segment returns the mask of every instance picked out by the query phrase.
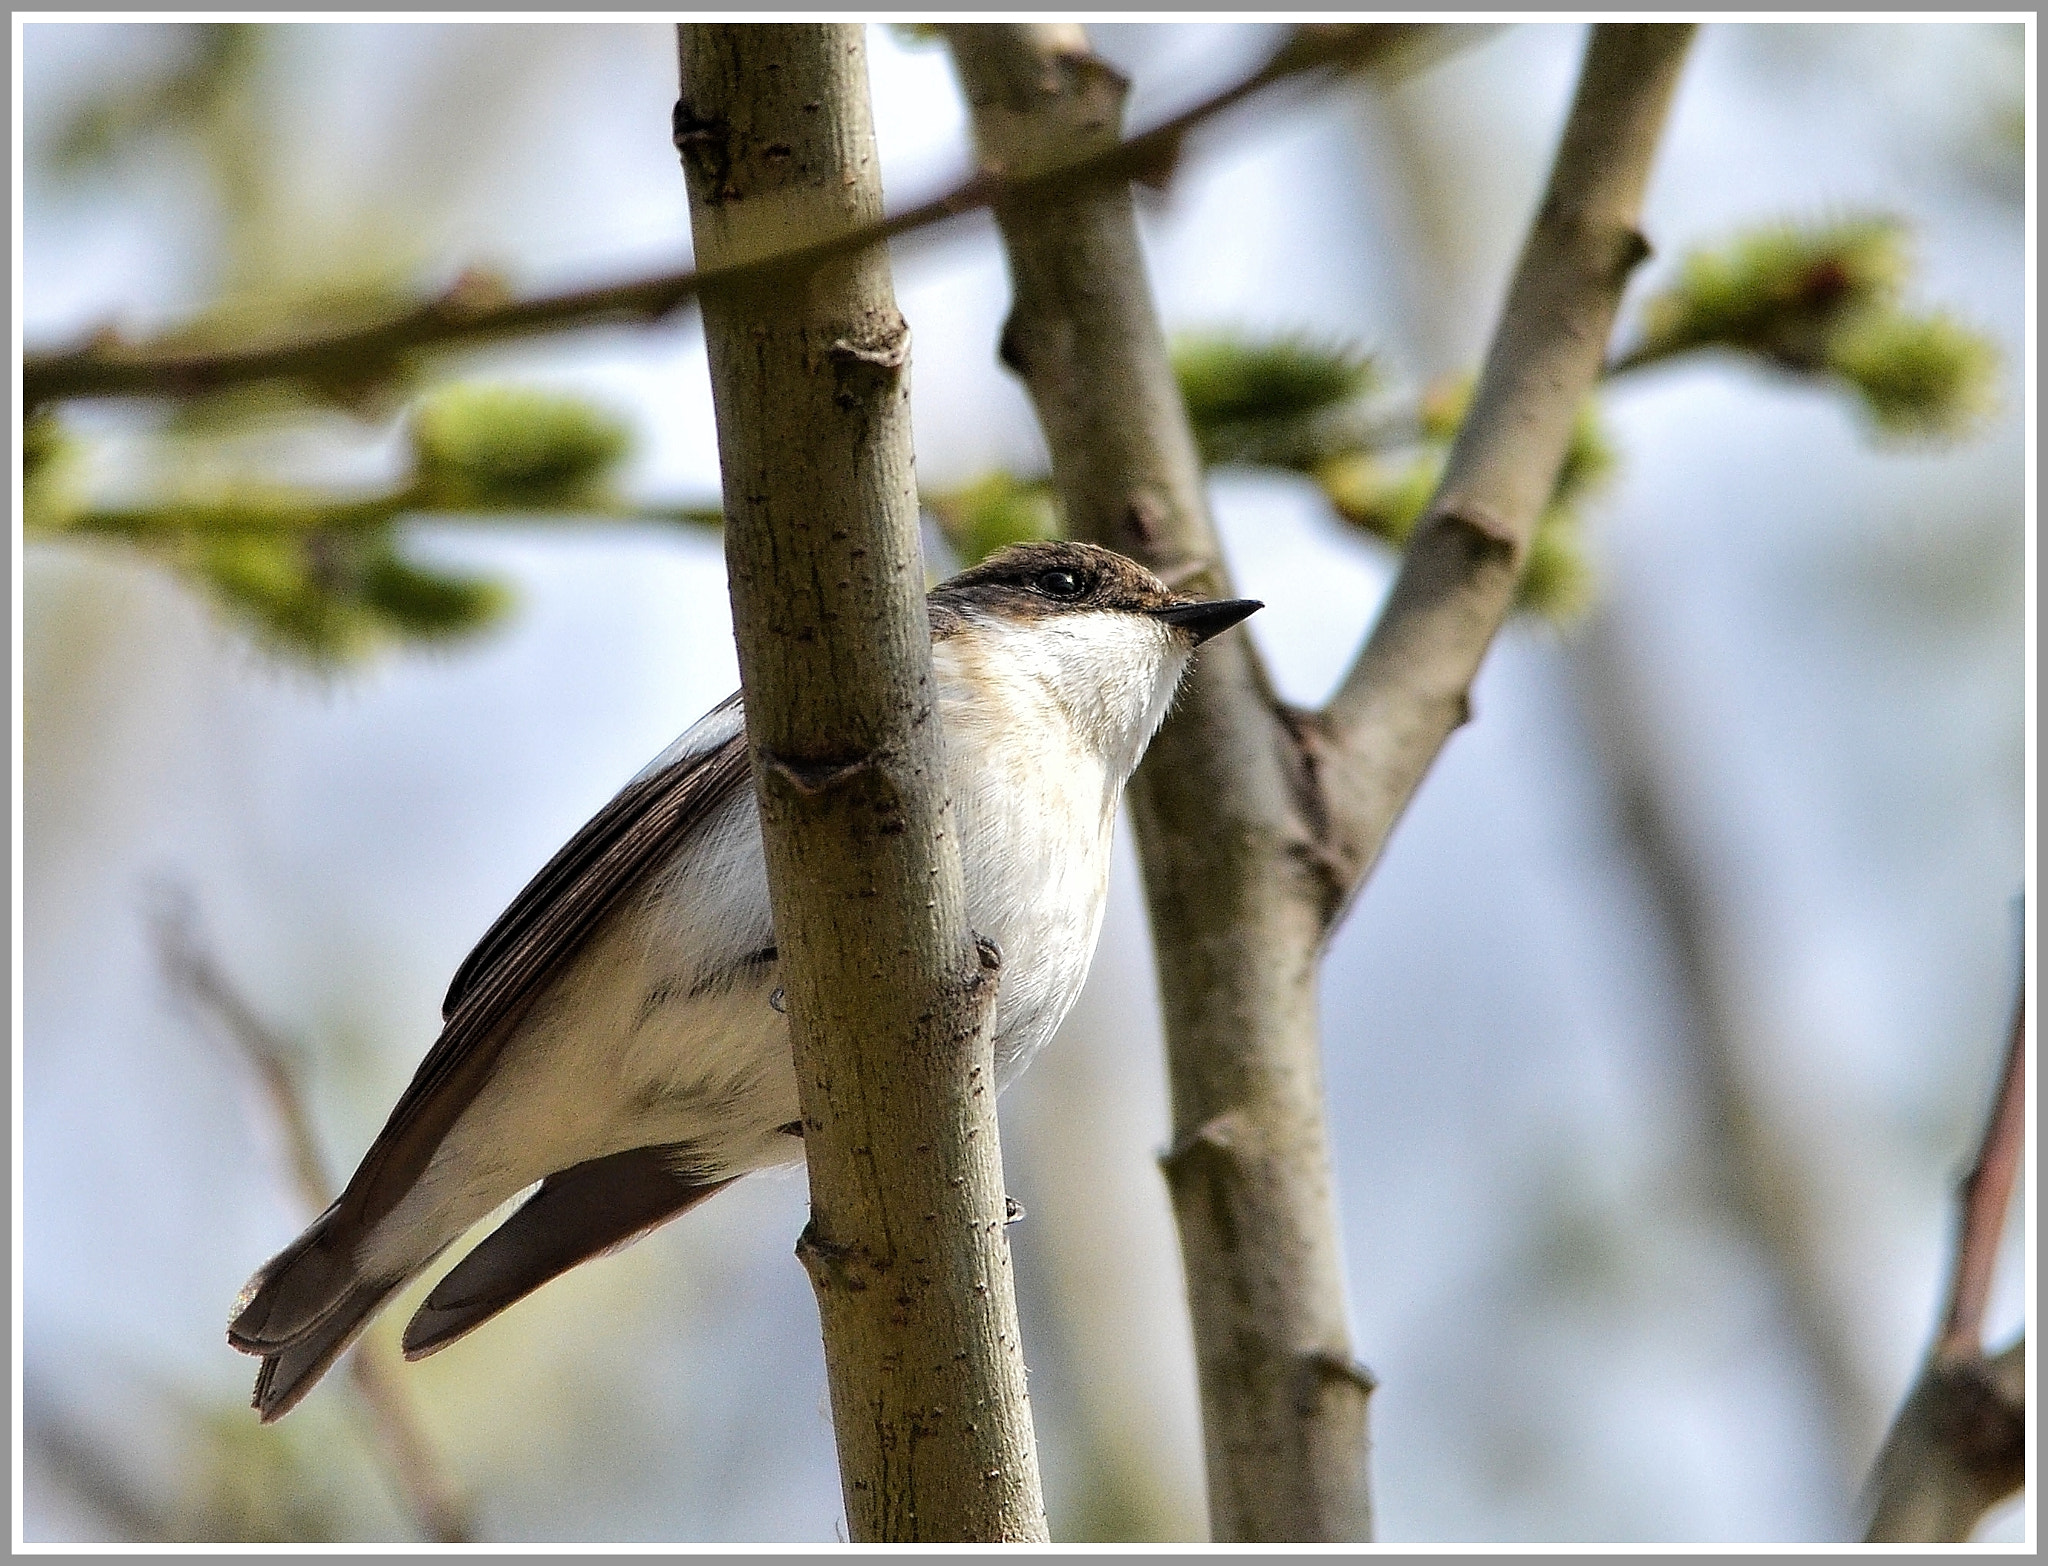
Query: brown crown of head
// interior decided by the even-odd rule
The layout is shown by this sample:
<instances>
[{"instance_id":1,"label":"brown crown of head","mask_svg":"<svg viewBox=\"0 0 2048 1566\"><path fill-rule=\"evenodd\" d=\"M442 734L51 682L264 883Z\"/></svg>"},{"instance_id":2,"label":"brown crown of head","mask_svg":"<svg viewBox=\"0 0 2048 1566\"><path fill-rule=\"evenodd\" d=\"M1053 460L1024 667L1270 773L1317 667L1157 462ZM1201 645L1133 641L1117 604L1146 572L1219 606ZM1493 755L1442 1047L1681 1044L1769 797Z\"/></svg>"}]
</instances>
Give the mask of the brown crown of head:
<instances>
[{"instance_id":1,"label":"brown crown of head","mask_svg":"<svg viewBox=\"0 0 2048 1566\"><path fill-rule=\"evenodd\" d=\"M934 635L945 636L958 629L961 616L989 612L1024 621L1087 611L1117 611L1148 615L1185 630L1197 643L1238 622L1263 605L1253 600L1204 601L1175 593L1147 569L1127 557L1095 545L1058 539L1011 545L940 584L929 595Z\"/></svg>"}]
</instances>

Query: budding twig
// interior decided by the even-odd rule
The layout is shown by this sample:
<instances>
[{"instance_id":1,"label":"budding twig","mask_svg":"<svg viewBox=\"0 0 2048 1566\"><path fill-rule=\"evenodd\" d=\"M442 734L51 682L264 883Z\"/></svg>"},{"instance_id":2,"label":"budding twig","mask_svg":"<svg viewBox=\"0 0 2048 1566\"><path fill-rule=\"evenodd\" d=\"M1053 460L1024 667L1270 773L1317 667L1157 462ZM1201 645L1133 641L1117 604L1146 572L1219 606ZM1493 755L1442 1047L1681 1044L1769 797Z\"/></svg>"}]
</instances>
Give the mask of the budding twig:
<instances>
[{"instance_id":1,"label":"budding twig","mask_svg":"<svg viewBox=\"0 0 2048 1566\"><path fill-rule=\"evenodd\" d=\"M26 355L22 375L23 413L58 399L93 397L192 397L251 382L289 380L318 386L358 388L388 378L416 353L580 327L658 322L705 292L782 273L803 274L825 262L975 211L1007 197L1043 196L1093 183L1134 179L1161 184L1171 176L1186 136L1197 127L1281 83L1366 69L1406 54L1435 29L1419 25L1363 24L1296 28L1268 61L1249 75L1138 136L1021 179L983 170L938 196L860 229L743 262L503 303L490 290L459 283L443 294L370 326L267 344L195 349L189 329L142 344L125 344L103 332L78 348Z\"/></svg>"}]
</instances>

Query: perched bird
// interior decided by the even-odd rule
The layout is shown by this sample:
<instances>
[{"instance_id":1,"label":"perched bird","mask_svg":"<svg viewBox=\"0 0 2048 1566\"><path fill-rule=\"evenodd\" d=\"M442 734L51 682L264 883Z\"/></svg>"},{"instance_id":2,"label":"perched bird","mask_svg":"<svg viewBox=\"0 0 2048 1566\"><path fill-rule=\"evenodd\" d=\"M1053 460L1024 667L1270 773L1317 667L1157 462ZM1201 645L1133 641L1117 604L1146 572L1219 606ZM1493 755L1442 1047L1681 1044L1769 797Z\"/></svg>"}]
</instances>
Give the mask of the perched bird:
<instances>
[{"instance_id":1,"label":"perched bird","mask_svg":"<svg viewBox=\"0 0 2048 1566\"><path fill-rule=\"evenodd\" d=\"M443 1007L444 1028L339 1199L248 1283L227 1332L233 1347L263 1357L253 1403L266 1423L291 1410L388 1299L480 1220L537 1181L535 1192L438 1282L407 1326L402 1345L409 1360L437 1351L565 1270L649 1232L745 1173L802 1158L800 1114L739 696L715 707L619 793L528 883L456 972ZM1118 797L1170 703L1196 645L1261 608L1256 601L1192 601L1121 555L1081 543L1015 545L937 587L928 600L950 799L961 848L968 923L1004 954L992 1039L999 1091L1053 1034L1081 988L1100 929Z\"/></svg>"}]
</instances>

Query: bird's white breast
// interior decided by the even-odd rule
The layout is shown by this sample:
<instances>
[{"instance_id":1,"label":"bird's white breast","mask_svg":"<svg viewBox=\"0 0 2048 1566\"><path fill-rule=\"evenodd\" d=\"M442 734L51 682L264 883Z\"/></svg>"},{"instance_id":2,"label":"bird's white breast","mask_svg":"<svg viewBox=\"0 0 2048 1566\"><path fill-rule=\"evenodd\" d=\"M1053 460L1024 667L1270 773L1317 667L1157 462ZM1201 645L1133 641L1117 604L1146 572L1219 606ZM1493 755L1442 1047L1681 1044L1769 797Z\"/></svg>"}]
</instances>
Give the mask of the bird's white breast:
<instances>
[{"instance_id":1,"label":"bird's white breast","mask_svg":"<svg viewBox=\"0 0 2048 1566\"><path fill-rule=\"evenodd\" d=\"M953 813L961 842L969 921L977 934L995 938L1004 953L994 1040L999 1088L1008 1083L1050 1037L1080 992L1099 933L1107 886L1111 838L1120 790L1165 711L1187 655L1170 631L1146 617L1123 613L1083 613L1022 624L989 615L934 646Z\"/></svg>"}]
</instances>

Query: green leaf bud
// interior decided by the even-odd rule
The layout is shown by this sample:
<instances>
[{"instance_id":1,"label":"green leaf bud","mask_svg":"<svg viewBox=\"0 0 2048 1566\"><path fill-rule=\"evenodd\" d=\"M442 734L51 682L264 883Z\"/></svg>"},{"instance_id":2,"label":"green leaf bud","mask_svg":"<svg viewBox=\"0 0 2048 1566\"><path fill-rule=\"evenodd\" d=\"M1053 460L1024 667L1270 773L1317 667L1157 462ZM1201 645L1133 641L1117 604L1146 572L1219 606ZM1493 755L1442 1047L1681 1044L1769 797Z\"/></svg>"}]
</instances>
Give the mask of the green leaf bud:
<instances>
[{"instance_id":1,"label":"green leaf bud","mask_svg":"<svg viewBox=\"0 0 2048 1566\"><path fill-rule=\"evenodd\" d=\"M415 411L410 428L415 467L415 504L442 509L554 509L609 505L608 481L630 448L630 432L614 415L579 398L529 388L455 385L437 391Z\"/></svg>"},{"instance_id":2,"label":"green leaf bud","mask_svg":"<svg viewBox=\"0 0 2048 1566\"><path fill-rule=\"evenodd\" d=\"M1365 396L1376 380L1372 358L1352 348L1318 343L1298 336L1259 341L1220 334L1183 339L1173 350L1174 369L1203 458L1208 464L1249 463L1307 471L1332 452L1332 415Z\"/></svg>"},{"instance_id":3,"label":"green leaf bud","mask_svg":"<svg viewBox=\"0 0 2048 1566\"><path fill-rule=\"evenodd\" d=\"M1009 544L1058 537L1060 532L1060 505L1049 481L1042 479L1024 480L1005 470L996 470L956 491L922 496L922 504L935 518L944 537L965 564L971 565Z\"/></svg>"},{"instance_id":4,"label":"green leaf bud","mask_svg":"<svg viewBox=\"0 0 2048 1566\"><path fill-rule=\"evenodd\" d=\"M1516 608L1555 621L1567 621L1583 613L1593 597L1593 573L1578 540L1575 515L1556 506L1544 515L1532 540L1522 576L1517 587Z\"/></svg>"},{"instance_id":5,"label":"green leaf bud","mask_svg":"<svg viewBox=\"0 0 2048 1566\"><path fill-rule=\"evenodd\" d=\"M23 427L23 471L22 522L24 535L61 531L80 514L82 450L55 414L45 411L30 418Z\"/></svg>"},{"instance_id":6,"label":"green leaf bud","mask_svg":"<svg viewBox=\"0 0 2048 1566\"><path fill-rule=\"evenodd\" d=\"M361 600L399 637L414 640L440 640L472 634L494 623L512 603L510 589L495 581L424 568L387 549L376 553L366 562L361 579Z\"/></svg>"},{"instance_id":7,"label":"green leaf bud","mask_svg":"<svg viewBox=\"0 0 2048 1566\"><path fill-rule=\"evenodd\" d=\"M1690 351L1716 347L1754 354L1788 370L1812 372L1826 364L1832 337L1846 321L1894 301L1908 274L1904 226L1895 218L1872 214L1814 226L1779 225L1741 236L1723 248L1694 252L1682 262L1676 282L1644 305L1640 341L1623 362L1643 363Z\"/></svg>"},{"instance_id":8,"label":"green leaf bud","mask_svg":"<svg viewBox=\"0 0 2048 1566\"><path fill-rule=\"evenodd\" d=\"M311 526L296 532L197 535L190 540L182 562L223 609L276 651L320 664L348 663L392 644L446 639L480 630L496 619L509 602L509 593L499 584L426 569L401 557L388 534L335 532Z\"/></svg>"},{"instance_id":9,"label":"green leaf bud","mask_svg":"<svg viewBox=\"0 0 2048 1566\"><path fill-rule=\"evenodd\" d=\"M1439 450L1399 463L1360 450L1327 460L1314 475L1340 517L1351 525L1396 546L1405 544L1441 479L1445 455Z\"/></svg>"},{"instance_id":10,"label":"green leaf bud","mask_svg":"<svg viewBox=\"0 0 2048 1566\"><path fill-rule=\"evenodd\" d=\"M1955 437L1994 410L1998 355L1996 347L1981 334L1942 314L1915 316L1899 312L1882 312L1853 323L1831 343L1829 365L1855 389L1870 417L1882 433L1900 436Z\"/></svg>"}]
</instances>

